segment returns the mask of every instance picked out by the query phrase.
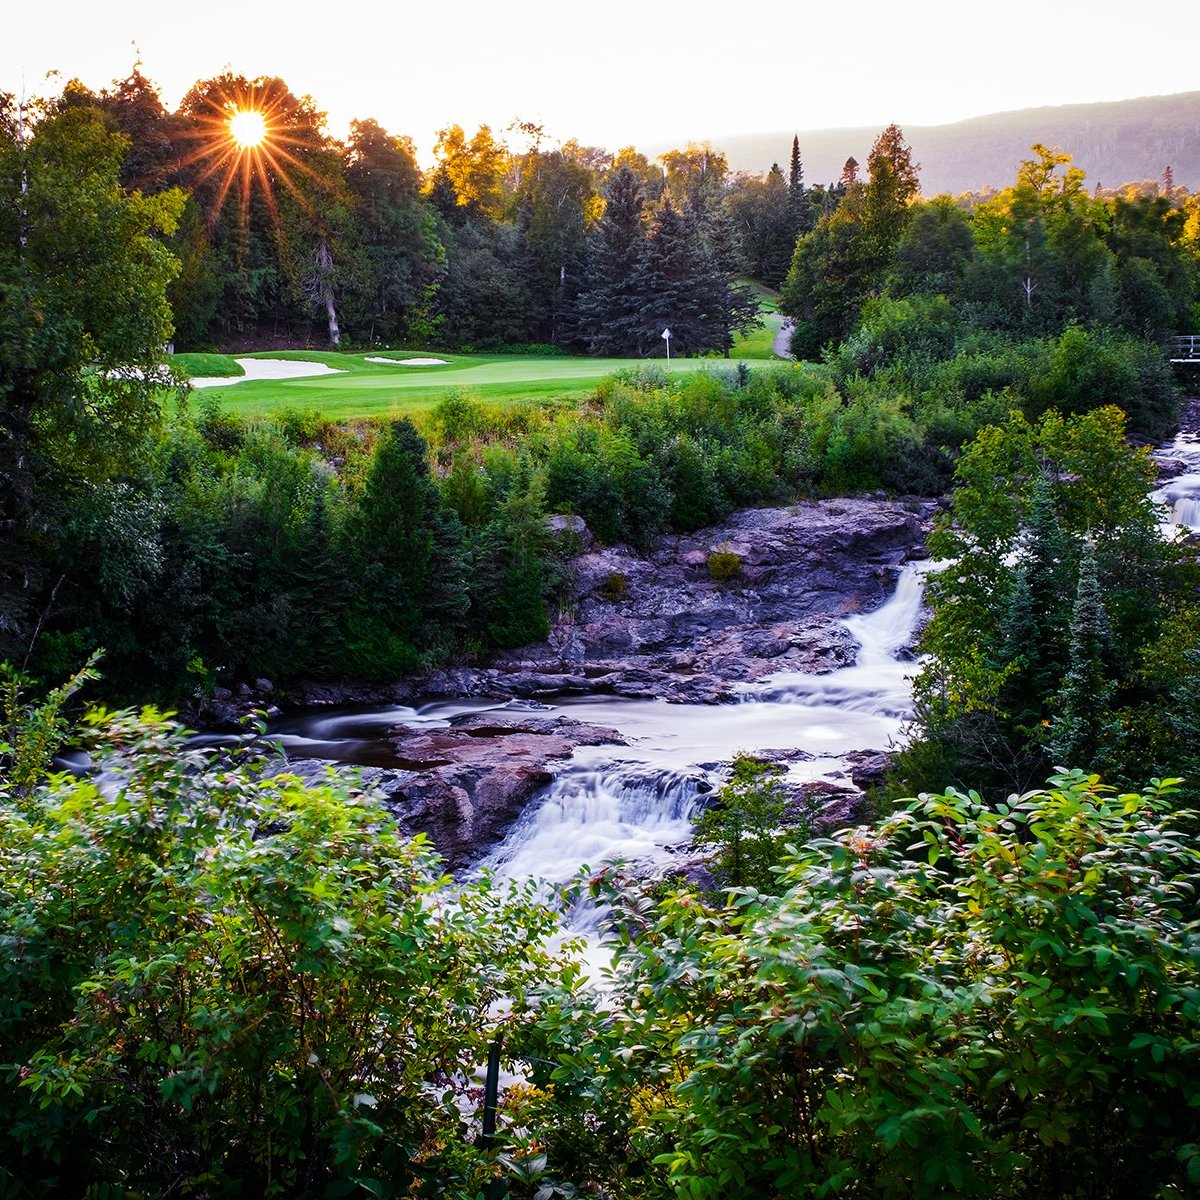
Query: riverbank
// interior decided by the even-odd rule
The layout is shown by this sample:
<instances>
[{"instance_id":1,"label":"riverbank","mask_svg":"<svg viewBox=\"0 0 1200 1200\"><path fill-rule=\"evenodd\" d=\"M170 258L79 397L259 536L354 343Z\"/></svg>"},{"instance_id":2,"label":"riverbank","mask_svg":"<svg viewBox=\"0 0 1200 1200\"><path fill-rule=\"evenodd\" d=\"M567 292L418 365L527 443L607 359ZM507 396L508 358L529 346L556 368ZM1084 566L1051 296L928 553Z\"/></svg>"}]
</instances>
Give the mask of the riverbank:
<instances>
[{"instance_id":1,"label":"riverbank","mask_svg":"<svg viewBox=\"0 0 1200 1200\"><path fill-rule=\"evenodd\" d=\"M571 600L557 616L547 642L495 657L485 665L435 671L387 685L311 684L284 691L263 680L238 695L216 694L204 706L209 723L233 728L246 707L275 708L272 735L280 737L293 771L316 778L329 762L354 764L411 833L426 832L455 869L476 861L546 808L554 852L524 844L509 856L564 859L573 838L577 864L600 844L608 852L656 854L664 844L684 842L694 806L721 781L727 763L740 751L761 751L779 763L796 801L848 820L907 708L907 691L893 651L906 645L918 618L919 591L901 616L899 641L886 643L887 683L853 673L874 615L894 596L903 565L921 557L934 502L861 497L738 512L717 527L662 539L648 555L625 546L597 547L578 519L560 519L559 530L579 551L570 562Z\"/></svg>"}]
</instances>

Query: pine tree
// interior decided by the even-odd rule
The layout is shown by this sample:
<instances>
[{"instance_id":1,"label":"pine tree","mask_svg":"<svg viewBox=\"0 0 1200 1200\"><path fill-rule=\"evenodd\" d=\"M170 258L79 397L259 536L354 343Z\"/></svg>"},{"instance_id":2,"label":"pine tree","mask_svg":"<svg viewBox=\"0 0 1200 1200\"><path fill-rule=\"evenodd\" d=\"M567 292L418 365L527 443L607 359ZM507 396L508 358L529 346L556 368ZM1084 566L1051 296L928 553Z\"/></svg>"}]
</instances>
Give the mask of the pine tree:
<instances>
[{"instance_id":1,"label":"pine tree","mask_svg":"<svg viewBox=\"0 0 1200 1200\"><path fill-rule=\"evenodd\" d=\"M666 328L672 331L672 350L684 355L716 350L729 353L734 332L752 327L758 319L756 302L746 289L736 286L705 247L700 233L700 216L691 209L679 212L666 197L654 216L647 236L645 254L635 278L636 289L643 302L638 352L651 353Z\"/></svg>"},{"instance_id":2,"label":"pine tree","mask_svg":"<svg viewBox=\"0 0 1200 1200\"><path fill-rule=\"evenodd\" d=\"M1103 737L1103 720L1115 690L1109 669L1113 646L1113 636L1098 577L1094 548L1090 539L1085 541L1079 567L1078 582L1070 629L1069 667L1055 701L1057 712L1051 721L1047 749L1056 766L1094 768Z\"/></svg>"},{"instance_id":3,"label":"pine tree","mask_svg":"<svg viewBox=\"0 0 1200 1200\"><path fill-rule=\"evenodd\" d=\"M461 525L454 514L442 510L440 492L430 477L425 442L409 419L393 421L377 448L350 532L350 549L358 565L357 607L348 617L351 655L355 671L376 677L413 669L424 650L438 640L444 641L466 609L466 567Z\"/></svg>"},{"instance_id":4,"label":"pine tree","mask_svg":"<svg viewBox=\"0 0 1200 1200\"><path fill-rule=\"evenodd\" d=\"M1045 474L1039 474L1034 486L1013 588L1001 618L1000 659L1014 668L998 699L1011 728L1021 737L1040 728L1067 666L1068 616L1066 610L1073 553L1072 539L1062 531L1056 512L1052 487Z\"/></svg>"},{"instance_id":5,"label":"pine tree","mask_svg":"<svg viewBox=\"0 0 1200 1200\"><path fill-rule=\"evenodd\" d=\"M591 354L622 355L639 352L643 299L635 285L645 252L645 238L643 226L643 193L637 176L628 166L622 165L613 174L608 185L604 214L589 239L585 280L575 306L575 325Z\"/></svg>"},{"instance_id":6,"label":"pine tree","mask_svg":"<svg viewBox=\"0 0 1200 1200\"><path fill-rule=\"evenodd\" d=\"M648 353L668 327L672 333L672 349L680 354L693 353L704 347L704 307L700 277L707 272L703 252L695 225L672 204L668 194L654 215L647 235L645 253L635 276L636 286L642 307L638 341L639 353Z\"/></svg>"},{"instance_id":7,"label":"pine tree","mask_svg":"<svg viewBox=\"0 0 1200 1200\"><path fill-rule=\"evenodd\" d=\"M794 136L792 147L788 184L788 198L789 232L794 246L795 239L811 230L815 224L815 217L808 193L803 182L803 171L798 136Z\"/></svg>"}]
</instances>

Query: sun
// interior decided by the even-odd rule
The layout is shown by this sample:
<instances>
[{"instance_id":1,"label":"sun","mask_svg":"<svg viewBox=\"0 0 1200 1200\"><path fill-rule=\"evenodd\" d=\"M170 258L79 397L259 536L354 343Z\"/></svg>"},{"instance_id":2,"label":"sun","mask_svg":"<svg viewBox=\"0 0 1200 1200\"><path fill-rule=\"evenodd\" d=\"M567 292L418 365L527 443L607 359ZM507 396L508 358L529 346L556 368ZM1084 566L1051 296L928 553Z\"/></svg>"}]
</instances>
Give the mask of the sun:
<instances>
[{"instance_id":1,"label":"sun","mask_svg":"<svg viewBox=\"0 0 1200 1200\"><path fill-rule=\"evenodd\" d=\"M267 138L268 129L266 119L260 111L253 109L236 109L228 119L229 136L240 150L249 150L259 146Z\"/></svg>"}]
</instances>

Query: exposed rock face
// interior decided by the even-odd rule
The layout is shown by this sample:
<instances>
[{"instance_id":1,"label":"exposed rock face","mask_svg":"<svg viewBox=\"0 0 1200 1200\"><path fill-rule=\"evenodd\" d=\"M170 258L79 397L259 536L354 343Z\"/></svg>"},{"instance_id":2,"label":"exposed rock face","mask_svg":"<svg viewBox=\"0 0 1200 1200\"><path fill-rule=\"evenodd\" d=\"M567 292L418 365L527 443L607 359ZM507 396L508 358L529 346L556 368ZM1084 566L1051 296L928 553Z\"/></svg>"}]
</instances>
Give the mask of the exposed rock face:
<instances>
[{"instance_id":1,"label":"exposed rock face","mask_svg":"<svg viewBox=\"0 0 1200 1200\"><path fill-rule=\"evenodd\" d=\"M399 765L396 769L362 768L356 773L365 785L384 794L385 802L407 834L426 833L452 869L476 860L486 848L498 842L535 792L552 781L559 763L583 745L626 744L618 731L557 716L490 712L458 718L450 728L397 726L389 735ZM309 760L289 762L288 769L307 777L320 778L328 765Z\"/></svg>"},{"instance_id":2,"label":"exposed rock face","mask_svg":"<svg viewBox=\"0 0 1200 1200\"><path fill-rule=\"evenodd\" d=\"M857 648L839 619L878 606L892 590L901 563L920 554L934 502L856 498L740 512L719 527L665 539L645 556L623 546L597 548L579 518L562 518L551 531L573 549L574 605L555 623L549 642L497 657L487 667L449 669L387 685L313 684L279 695L266 679L241 695L215 696L206 723L235 723L240 712L274 703L308 707L410 703L433 696L547 697L569 693L601 693L711 704L733 699L738 685L779 671L827 672L854 662ZM363 783L382 791L407 833L427 833L453 869L469 864L500 840L531 797L557 774L577 745L623 744L618 732L563 717L525 712L487 712L454 718L449 728L397 726L389 735L399 766L361 769ZM861 820L863 793L879 763L867 760L832 782L804 785L791 797L796 815L824 827ZM729 579L715 579L709 559L715 550L737 556ZM317 777L326 765L292 760L288 769ZM780 750L779 762L800 753Z\"/></svg>"},{"instance_id":3,"label":"exposed rock face","mask_svg":"<svg viewBox=\"0 0 1200 1200\"><path fill-rule=\"evenodd\" d=\"M647 556L623 546L589 550L574 559L575 596L573 610L558 620L547 643L498 658L487 669L463 668L436 672L425 681L426 694L524 696L596 692L688 702L716 702L732 698L736 684L783 670L823 673L853 662L857 647L838 619L879 604L892 589L899 564L919 551L934 504L926 501L888 501L854 498L800 504L786 508L742 511L721 525L692 534L667 537ZM708 558L716 549L736 554L741 565L730 580L714 580Z\"/></svg>"}]
</instances>

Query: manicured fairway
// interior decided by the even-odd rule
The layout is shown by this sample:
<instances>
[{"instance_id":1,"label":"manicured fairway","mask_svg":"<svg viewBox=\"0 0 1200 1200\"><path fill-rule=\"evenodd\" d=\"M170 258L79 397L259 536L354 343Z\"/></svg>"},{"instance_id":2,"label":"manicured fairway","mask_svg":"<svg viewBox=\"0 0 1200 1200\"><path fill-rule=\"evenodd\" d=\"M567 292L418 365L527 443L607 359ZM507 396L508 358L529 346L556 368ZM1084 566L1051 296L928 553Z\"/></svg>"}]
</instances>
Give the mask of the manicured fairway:
<instances>
[{"instance_id":1,"label":"manicured fairway","mask_svg":"<svg viewBox=\"0 0 1200 1200\"><path fill-rule=\"evenodd\" d=\"M718 358L634 360L557 357L438 354L447 365L411 367L365 362L366 354L289 351L240 356L322 362L345 373L287 380L249 380L236 384L206 388L193 394L193 403L216 400L225 411L243 415L266 413L282 408L318 409L330 419L384 416L394 411L430 408L451 389L460 388L481 399L499 401L534 400L588 394L603 379L622 369L653 366L678 374L702 370L733 371L738 360ZM427 355L425 351L373 350L369 355L401 358Z\"/></svg>"}]
</instances>

